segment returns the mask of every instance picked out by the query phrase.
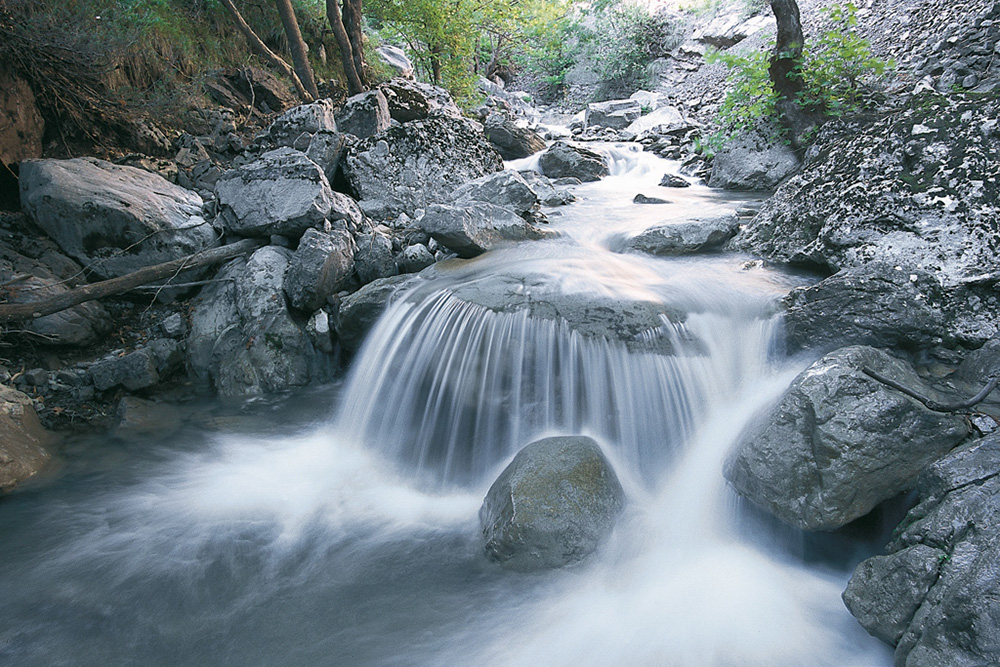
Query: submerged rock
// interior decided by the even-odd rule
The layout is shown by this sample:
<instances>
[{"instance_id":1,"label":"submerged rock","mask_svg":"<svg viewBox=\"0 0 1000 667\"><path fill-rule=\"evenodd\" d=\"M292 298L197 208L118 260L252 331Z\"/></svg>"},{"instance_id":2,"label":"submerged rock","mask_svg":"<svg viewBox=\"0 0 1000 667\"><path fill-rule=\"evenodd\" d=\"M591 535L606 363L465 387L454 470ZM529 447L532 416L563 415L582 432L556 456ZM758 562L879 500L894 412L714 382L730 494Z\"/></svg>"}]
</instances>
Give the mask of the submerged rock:
<instances>
[{"instance_id":1,"label":"submerged rock","mask_svg":"<svg viewBox=\"0 0 1000 667\"><path fill-rule=\"evenodd\" d=\"M886 554L863 561L856 569L843 596L846 605L869 633L895 646L895 663L912 667L936 667L942 665L992 665L1000 651L1000 606L995 585L1000 578L1000 434L994 434L954 451L930 466L918 481L919 504L910 511L886 548Z\"/></svg>"},{"instance_id":2,"label":"submerged rock","mask_svg":"<svg viewBox=\"0 0 1000 667\"><path fill-rule=\"evenodd\" d=\"M609 174L609 168L604 158L596 152L561 141L557 141L539 157L539 166L543 174L547 177L553 179L573 177L583 181L596 181Z\"/></svg>"},{"instance_id":3,"label":"submerged rock","mask_svg":"<svg viewBox=\"0 0 1000 667\"><path fill-rule=\"evenodd\" d=\"M486 496L479 514L487 555L506 568L522 571L560 567L580 561L592 553L611 533L625 503L624 492L613 469L596 442L585 436L550 437L528 444L518 453L493 484Z\"/></svg>"},{"instance_id":4,"label":"submerged rock","mask_svg":"<svg viewBox=\"0 0 1000 667\"><path fill-rule=\"evenodd\" d=\"M65 252L102 278L121 276L147 266L183 257L219 244L216 233L202 215L203 202L200 196L170 183L158 175L136 168L116 165L94 158L77 158L68 160L27 160L20 164L20 188L22 208Z\"/></svg>"},{"instance_id":5,"label":"submerged rock","mask_svg":"<svg viewBox=\"0 0 1000 667\"><path fill-rule=\"evenodd\" d=\"M366 336L387 306L396 296L416 284L417 276L410 274L377 279L344 298L341 304L336 323L336 332L341 346L346 352L351 353L359 349L363 343Z\"/></svg>"},{"instance_id":6,"label":"submerged rock","mask_svg":"<svg viewBox=\"0 0 1000 667\"><path fill-rule=\"evenodd\" d=\"M40 424L31 399L25 394L0 383L0 493L7 492L40 472L52 459L45 447L51 437Z\"/></svg>"},{"instance_id":7,"label":"submerged rock","mask_svg":"<svg viewBox=\"0 0 1000 667\"><path fill-rule=\"evenodd\" d=\"M921 470L965 439L970 431L961 415L933 412L915 400L862 373L867 367L926 396L934 394L907 364L873 348L859 346L840 349L822 358L797 377L776 405L741 437L736 449L725 464L724 475L740 494L785 522L805 530L833 530L868 513L881 502L912 488Z\"/></svg>"}]
</instances>

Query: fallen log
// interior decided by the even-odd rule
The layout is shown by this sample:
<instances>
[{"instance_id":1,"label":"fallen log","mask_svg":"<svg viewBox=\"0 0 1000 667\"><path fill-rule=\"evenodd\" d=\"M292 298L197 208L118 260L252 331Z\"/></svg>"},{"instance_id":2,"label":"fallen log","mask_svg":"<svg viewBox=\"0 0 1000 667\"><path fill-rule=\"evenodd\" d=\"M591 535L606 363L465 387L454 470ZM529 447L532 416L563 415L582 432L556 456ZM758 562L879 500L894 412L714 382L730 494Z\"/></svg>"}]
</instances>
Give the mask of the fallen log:
<instances>
[{"instance_id":1,"label":"fallen log","mask_svg":"<svg viewBox=\"0 0 1000 667\"><path fill-rule=\"evenodd\" d=\"M245 239L235 243L202 251L186 257L147 267L126 275L78 287L57 295L28 303L0 304L0 323L30 319L59 312L85 302L123 293L152 282L172 277L183 271L212 265L250 252L262 246L264 242L254 239Z\"/></svg>"}]
</instances>

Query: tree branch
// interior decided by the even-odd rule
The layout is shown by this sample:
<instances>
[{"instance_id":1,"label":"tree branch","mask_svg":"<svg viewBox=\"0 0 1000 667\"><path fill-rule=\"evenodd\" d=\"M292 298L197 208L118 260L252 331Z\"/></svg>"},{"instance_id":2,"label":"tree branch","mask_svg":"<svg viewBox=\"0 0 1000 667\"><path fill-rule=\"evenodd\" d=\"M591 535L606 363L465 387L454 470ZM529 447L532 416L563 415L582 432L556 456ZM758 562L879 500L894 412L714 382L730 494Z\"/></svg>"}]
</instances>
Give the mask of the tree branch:
<instances>
[{"instance_id":1,"label":"tree branch","mask_svg":"<svg viewBox=\"0 0 1000 667\"><path fill-rule=\"evenodd\" d=\"M888 386L920 402L931 411L940 412L955 412L973 407L984 400L996 387L1000 380L1000 376L993 376L982 390L967 400L954 403L940 403L922 395L879 373L865 366L862 370L865 374L879 382Z\"/></svg>"}]
</instances>

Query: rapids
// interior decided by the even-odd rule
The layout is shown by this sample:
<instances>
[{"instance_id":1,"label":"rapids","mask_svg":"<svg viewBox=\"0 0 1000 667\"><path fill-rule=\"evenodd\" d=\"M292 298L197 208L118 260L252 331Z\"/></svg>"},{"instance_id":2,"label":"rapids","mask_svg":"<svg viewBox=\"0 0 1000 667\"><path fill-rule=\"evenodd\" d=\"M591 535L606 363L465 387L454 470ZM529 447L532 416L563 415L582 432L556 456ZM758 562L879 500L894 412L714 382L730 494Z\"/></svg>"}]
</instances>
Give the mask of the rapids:
<instances>
[{"instance_id":1,"label":"rapids","mask_svg":"<svg viewBox=\"0 0 1000 667\"><path fill-rule=\"evenodd\" d=\"M622 239L655 224L733 207L734 201L699 185L677 191L656 187L662 174L678 167L628 146L607 145L613 175L574 189L580 202L547 212L561 238L498 249L472 261L446 263L382 316L342 384L233 406L187 405L193 415L176 434L138 439L79 437L69 446L63 471L0 502L0 663L14 665L429 665L870 666L891 664L891 652L859 627L839 600L851 568L872 546L834 537L819 554L804 535L776 525L740 503L721 478L722 461L742 428L784 389L809 360L783 358L775 302L804 279L744 263L746 258L723 255L668 259L613 252ZM521 445L541 436L584 432L601 442L624 484L630 503L610 541L585 563L563 570L525 575L505 572L484 558L476 514L488 486ZM565 321L464 299L515 275L534 297L656 303L675 313L634 345L585 335ZM634 205L630 199L639 192L672 200L669 205Z\"/></svg>"}]
</instances>

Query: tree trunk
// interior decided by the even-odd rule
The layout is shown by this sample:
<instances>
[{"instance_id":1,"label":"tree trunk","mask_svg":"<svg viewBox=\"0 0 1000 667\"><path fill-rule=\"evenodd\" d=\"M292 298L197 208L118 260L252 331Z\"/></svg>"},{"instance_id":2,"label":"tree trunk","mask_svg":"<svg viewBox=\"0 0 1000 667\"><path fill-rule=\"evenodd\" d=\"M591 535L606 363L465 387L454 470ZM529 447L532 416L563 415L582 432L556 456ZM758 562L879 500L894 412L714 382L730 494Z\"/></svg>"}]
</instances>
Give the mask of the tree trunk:
<instances>
[{"instance_id":1,"label":"tree trunk","mask_svg":"<svg viewBox=\"0 0 1000 667\"><path fill-rule=\"evenodd\" d=\"M82 286L35 302L12 304L0 304L0 323L34 318L59 312L85 302L117 294L121 294L143 285L156 281L170 278L185 270L207 266L242 255L261 247L262 241L251 239L245 239L235 243L203 251L187 257L147 267L126 275Z\"/></svg>"},{"instance_id":2,"label":"tree trunk","mask_svg":"<svg viewBox=\"0 0 1000 667\"><path fill-rule=\"evenodd\" d=\"M354 95L365 91L365 87L355 63L352 44L347 32L340 9L338 0L326 0L327 17L337 41L346 78L349 94Z\"/></svg>"},{"instance_id":3,"label":"tree trunk","mask_svg":"<svg viewBox=\"0 0 1000 667\"><path fill-rule=\"evenodd\" d=\"M274 0L277 8L285 33L296 72L304 87L313 98L318 98L319 94L313 73L308 59L307 48L300 31L299 25L290 0Z\"/></svg>"},{"instance_id":4,"label":"tree trunk","mask_svg":"<svg viewBox=\"0 0 1000 667\"><path fill-rule=\"evenodd\" d=\"M247 40L254 52L269 62L291 80L301 99L310 103L314 98L305 88L292 67L279 56L269 49L246 22L232 0L220 0L232 16L237 26Z\"/></svg>"},{"instance_id":5,"label":"tree trunk","mask_svg":"<svg viewBox=\"0 0 1000 667\"><path fill-rule=\"evenodd\" d=\"M352 56L356 70L363 87L367 88L367 80L365 72L363 54L362 4L362 0L343 0L343 21L351 46Z\"/></svg>"},{"instance_id":6,"label":"tree trunk","mask_svg":"<svg viewBox=\"0 0 1000 667\"><path fill-rule=\"evenodd\" d=\"M775 47L769 66L769 77L773 84L778 97L776 107L781 125L787 130L789 139L795 148L800 148L818 124L814 115L802 107L800 98L804 88L801 68L804 40L799 10L796 0L770 0L770 4L776 20L777 32Z\"/></svg>"}]
</instances>

